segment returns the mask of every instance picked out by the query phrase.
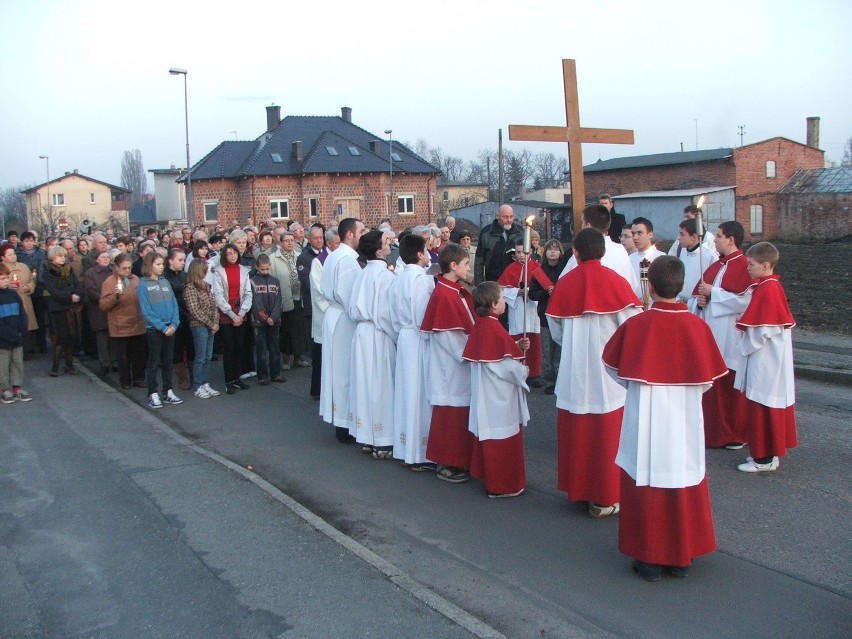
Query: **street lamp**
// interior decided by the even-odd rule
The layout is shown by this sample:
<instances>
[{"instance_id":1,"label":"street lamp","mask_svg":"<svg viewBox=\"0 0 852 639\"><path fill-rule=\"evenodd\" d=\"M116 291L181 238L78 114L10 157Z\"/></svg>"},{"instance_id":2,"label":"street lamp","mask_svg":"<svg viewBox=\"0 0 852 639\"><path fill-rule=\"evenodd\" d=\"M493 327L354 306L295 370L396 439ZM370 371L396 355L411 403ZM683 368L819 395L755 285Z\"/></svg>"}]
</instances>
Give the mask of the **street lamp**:
<instances>
[{"instance_id":1,"label":"street lamp","mask_svg":"<svg viewBox=\"0 0 852 639\"><path fill-rule=\"evenodd\" d=\"M389 165L390 169L389 174L389 217L392 230L394 226L393 190L393 151L392 144L393 140L392 135L392 130L388 129L383 132L389 136Z\"/></svg>"},{"instance_id":2,"label":"street lamp","mask_svg":"<svg viewBox=\"0 0 852 639\"><path fill-rule=\"evenodd\" d=\"M187 69L173 68L169 68L169 73L173 75L183 75L184 79L185 101L185 124L186 146L186 159L187 175L186 179L187 209L187 223L193 223L192 214L193 203L192 196L192 187L190 171L190 153L188 123L188 105L187 82Z\"/></svg>"},{"instance_id":3,"label":"street lamp","mask_svg":"<svg viewBox=\"0 0 852 639\"><path fill-rule=\"evenodd\" d=\"M52 234L53 231L52 226L52 204L50 192L50 187L49 156L43 155L38 158L46 160L47 192L47 198L48 204L45 212L47 220L46 221L51 228L47 231Z\"/></svg>"}]
</instances>

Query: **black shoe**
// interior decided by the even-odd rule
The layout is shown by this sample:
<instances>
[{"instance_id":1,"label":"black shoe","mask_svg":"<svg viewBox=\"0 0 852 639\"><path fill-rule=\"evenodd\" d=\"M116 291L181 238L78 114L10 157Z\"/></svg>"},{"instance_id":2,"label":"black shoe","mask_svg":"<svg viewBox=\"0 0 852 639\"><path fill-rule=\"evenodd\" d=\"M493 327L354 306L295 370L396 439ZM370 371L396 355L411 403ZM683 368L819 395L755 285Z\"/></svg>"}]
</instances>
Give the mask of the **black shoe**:
<instances>
[{"instance_id":1,"label":"black shoe","mask_svg":"<svg viewBox=\"0 0 852 639\"><path fill-rule=\"evenodd\" d=\"M264 378L259 378L258 380L258 384L261 386L266 386L270 384L270 382L268 379Z\"/></svg>"},{"instance_id":2,"label":"black shoe","mask_svg":"<svg viewBox=\"0 0 852 639\"><path fill-rule=\"evenodd\" d=\"M231 395L232 395L236 393L237 387L232 384L226 384L226 389L225 387L226 394Z\"/></svg>"},{"instance_id":3,"label":"black shoe","mask_svg":"<svg viewBox=\"0 0 852 639\"><path fill-rule=\"evenodd\" d=\"M554 395L555 391L555 385L548 385L544 390L544 394L547 395Z\"/></svg>"},{"instance_id":4,"label":"black shoe","mask_svg":"<svg viewBox=\"0 0 852 639\"><path fill-rule=\"evenodd\" d=\"M685 578L689 576L690 567L688 566L683 567L675 566L666 566L666 571L670 573L672 576L680 578Z\"/></svg>"},{"instance_id":5,"label":"black shoe","mask_svg":"<svg viewBox=\"0 0 852 639\"><path fill-rule=\"evenodd\" d=\"M110 368L102 366L100 369L99 376L102 377L106 377L110 372Z\"/></svg>"},{"instance_id":6,"label":"black shoe","mask_svg":"<svg viewBox=\"0 0 852 639\"><path fill-rule=\"evenodd\" d=\"M544 385L540 377L531 377L527 379L527 383L530 388L540 388Z\"/></svg>"},{"instance_id":7,"label":"black shoe","mask_svg":"<svg viewBox=\"0 0 852 639\"><path fill-rule=\"evenodd\" d=\"M355 438L349 433L347 428L340 427L336 427L335 431L336 437L339 443L346 444L351 444L356 442Z\"/></svg>"},{"instance_id":8,"label":"black shoe","mask_svg":"<svg viewBox=\"0 0 852 639\"><path fill-rule=\"evenodd\" d=\"M50 371L49 375L52 377L58 377L59 375L58 368L52 368Z\"/></svg>"},{"instance_id":9,"label":"black shoe","mask_svg":"<svg viewBox=\"0 0 852 639\"><path fill-rule=\"evenodd\" d=\"M645 563L635 559L632 565L633 571L646 581L651 582L660 581L662 573L662 566L654 564Z\"/></svg>"},{"instance_id":10,"label":"black shoe","mask_svg":"<svg viewBox=\"0 0 852 639\"><path fill-rule=\"evenodd\" d=\"M251 387L248 385L243 381L239 379L233 382L233 385L242 390L247 390Z\"/></svg>"}]
</instances>

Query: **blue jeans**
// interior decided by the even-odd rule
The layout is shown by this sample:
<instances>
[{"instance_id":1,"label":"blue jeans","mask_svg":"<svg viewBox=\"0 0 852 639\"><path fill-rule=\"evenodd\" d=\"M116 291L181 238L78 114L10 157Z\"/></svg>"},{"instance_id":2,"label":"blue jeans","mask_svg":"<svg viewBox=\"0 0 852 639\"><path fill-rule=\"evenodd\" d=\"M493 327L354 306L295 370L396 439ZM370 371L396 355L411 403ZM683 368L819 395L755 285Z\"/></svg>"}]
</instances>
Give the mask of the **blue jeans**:
<instances>
[{"instance_id":1,"label":"blue jeans","mask_svg":"<svg viewBox=\"0 0 852 639\"><path fill-rule=\"evenodd\" d=\"M281 372L281 362L279 334L280 326L278 324L271 326L254 326L256 370L258 379L268 379L279 376Z\"/></svg>"},{"instance_id":2,"label":"blue jeans","mask_svg":"<svg viewBox=\"0 0 852 639\"><path fill-rule=\"evenodd\" d=\"M214 335L212 331L205 326L197 326L191 328L194 345L194 349L193 378L196 390L199 387L209 382L209 374L214 342Z\"/></svg>"}]
</instances>

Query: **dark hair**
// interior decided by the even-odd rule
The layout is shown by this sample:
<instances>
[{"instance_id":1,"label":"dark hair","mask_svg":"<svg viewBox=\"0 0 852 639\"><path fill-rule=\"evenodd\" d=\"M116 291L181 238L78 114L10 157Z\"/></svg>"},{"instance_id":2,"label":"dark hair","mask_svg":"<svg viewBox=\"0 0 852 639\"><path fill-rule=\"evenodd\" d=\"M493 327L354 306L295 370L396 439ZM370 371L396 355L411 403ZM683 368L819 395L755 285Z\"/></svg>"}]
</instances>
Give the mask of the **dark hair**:
<instances>
[{"instance_id":1,"label":"dark hair","mask_svg":"<svg viewBox=\"0 0 852 639\"><path fill-rule=\"evenodd\" d=\"M780 258L779 250L771 243L763 241L752 245L747 251L746 255L759 263L769 263L773 269L777 264Z\"/></svg>"},{"instance_id":2,"label":"dark hair","mask_svg":"<svg viewBox=\"0 0 852 639\"><path fill-rule=\"evenodd\" d=\"M128 253L124 252L120 253L113 258L113 265L117 267L120 263L131 262L133 261L132 256Z\"/></svg>"},{"instance_id":3,"label":"dark hair","mask_svg":"<svg viewBox=\"0 0 852 639\"><path fill-rule=\"evenodd\" d=\"M725 237L734 239L735 247L740 248L744 239L744 228L740 222L734 221L726 221L719 224L718 228Z\"/></svg>"},{"instance_id":4,"label":"dark hair","mask_svg":"<svg viewBox=\"0 0 852 639\"><path fill-rule=\"evenodd\" d=\"M462 239L466 237L472 239L472 235L470 231L468 230L462 230L459 235L459 239Z\"/></svg>"},{"instance_id":5,"label":"dark hair","mask_svg":"<svg viewBox=\"0 0 852 639\"><path fill-rule=\"evenodd\" d=\"M576 235L573 244L573 248L578 252L578 261L583 262L589 260L599 260L604 256L606 248L605 239L601 231L594 228L584 228Z\"/></svg>"},{"instance_id":6,"label":"dark hair","mask_svg":"<svg viewBox=\"0 0 852 639\"><path fill-rule=\"evenodd\" d=\"M467 250L459 245L454 243L449 243L439 252L439 264L441 269L441 273L444 274L451 272L451 263L459 263L466 258L469 259L470 256Z\"/></svg>"},{"instance_id":7,"label":"dark hair","mask_svg":"<svg viewBox=\"0 0 852 639\"><path fill-rule=\"evenodd\" d=\"M690 213L697 216L701 209L694 204L690 204L684 208L684 213Z\"/></svg>"},{"instance_id":8,"label":"dark hair","mask_svg":"<svg viewBox=\"0 0 852 639\"><path fill-rule=\"evenodd\" d=\"M648 232L653 232L654 229L653 224L651 221L644 217L637 217L632 221L631 226L634 225L641 224L645 226Z\"/></svg>"},{"instance_id":9,"label":"dark hair","mask_svg":"<svg viewBox=\"0 0 852 639\"><path fill-rule=\"evenodd\" d=\"M357 222L360 221L356 218L343 218L338 224L338 232L341 242L345 240L348 233L351 232L354 234L357 228Z\"/></svg>"},{"instance_id":10,"label":"dark hair","mask_svg":"<svg viewBox=\"0 0 852 639\"><path fill-rule=\"evenodd\" d=\"M222 267L225 267L228 263L226 259L226 254L229 249L234 251L237 256L237 264L241 263L240 262L240 255L239 250L235 244L231 243L226 243L222 248L219 254L219 262Z\"/></svg>"},{"instance_id":11,"label":"dark hair","mask_svg":"<svg viewBox=\"0 0 852 639\"><path fill-rule=\"evenodd\" d=\"M18 233L17 232L13 230L9 230L6 235L6 239L8 240L8 238L12 236L19 237Z\"/></svg>"},{"instance_id":12,"label":"dark hair","mask_svg":"<svg viewBox=\"0 0 852 639\"><path fill-rule=\"evenodd\" d=\"M271 232L271 231L265 229L265 230L261 231L258 236L258 241L261 245L262 244L264 237L269 237L273 238L273 245L274 243L274 238Z\"/></svg>"},{"instance_id":13,"label":"dark hair","mask_svg":"<svg viewBox=\"0 0 852 639\"><path fill-rule=\"evenodd\" d=\"M685 268L683 262L675 256L664 255L657 258L651 263L648 272L648 280L657 296L666 299L672 299L676 297L683 287L685 274Z\"/></svg>"},{"instance_id":14,"label":"dark hair","mask_svg":"<svg viewBox=\"0 0 852 639\"><path fill-rule=\"evenodd\" d=\"M690 218L680 222L679 227L683 229L690 235L697 235L697 224L695 219Z\"/></svg>"},{"instance_id":15,"label":"dark hair","mask_svg":"<svg viewBox=\"0 0 852 639\"><path fill-rule=\"evenodd\" d=\"M131 244L131 238L128 236L120 236L114 241L117 243L122 243L126 246L130 244Z\"/></svg>"},{"instance_id":16,"label":"dark hair","mask_svg":"<svg viewBox=\"0 0 852 639\"><path fill-rule=\"evenodd\" d=\"M217 243L225 241L225 237L221 234L214 234L208 240L209 244L217 244Z\"/></svg>"},{"instance_id":17,"label":"dark hair","mask_svg":"<svg viewBox=\"0 0 852 639\"><path fill-rule=\"evenodd\" d=\"M196 258L200 257L198 253L199 250L206 247L209 248L208 241L201 239L197 239L192 244L192 256Z\"/></svg>"},{"instance_id":18,"label":"dark hair","mask_svg":"<svg viewBox=\"0 0 852 639\"><path fill-rule=\"evenodd\" d=\"M150 277L153 275L152 268L153 262L157 259L163 259L159 252L152 250L151 252L147 253L143 259L143 263L142 272L145 277Z\"/></svg>"},{"instance_id":19,"label":"dark hair","mask_svg":"<svg viewBox=\"0 0 852 639\"><path fill-rule=\"evenodd\" d=\"M151 227L152 228L147 228L145 232L146 236L152 234L150 233L155 233L153 234L158 235L158 229Z\"/></svg>"},{"instance_id":20,"label":"dark hair","mask_svg":"<svg viewBox=\"0 0 852 639\"><path fill-rule=\"evenodd\" d=\"M21 234L19 239L22 241L29 239L33 239L34 241L36 238L35 234L31 231L27 230L28 231L25 231Z\"/></svg>"},{"instance_id":21,"label":"dark hair","mask_svg":"<svg viewBox=\"0 0 852 639\"><path fill-rule=\"evenodd\" d=\"M358 245L358 251L362 256L365 261L375 260L384 258L377 257L376 252L382 249L384 232L375 230L368 232L361 236Z\"/></svg>"},{"instance_id":22,"label":"dark hair","mask_svg":"<svg viewBox=\"0 0 852 639\"><path fill-rule=\"evenodd\" d=\"M426 243L423 237L409 233L402 238L399 248L399 255L405 264L416 264L419 259L419 254L426 251Z\"/></svg>"},{"instance_id":23,"label":"dark hair","mask_svg":"<svg viewBox=\"0 0 852 639\"><path fill-rule=\"evenodd\" d=\"M609 229L611 222L611 216L610 212L605 206L598 204L594 204L586 207L582 213L584 222L588 223L593 228L598 230L603 234Z\"/></svg>"},{"instance_id":24,"label":"dark hair","mask_svg":"<svg viewBox=\"0 0 852 639\"><path fill-rule=\"evenodd\" d=\"M258 267L272 264L268 255L264 253L260 253L256 259L255 266Z\"/></svg>"},{"instance_id":25,"label":"dark hair","mask_svg":"<svg viewBox=\"0 0 852 639\"><path fill-rule=\"evenodd\" d=\"M473 297L475 312L478 316L486 317L492 314L493 310L493 305L498 302L502 293L502 287L494 281L485 281L478 285L473 291Z\"/></svg>"}]
</instances>

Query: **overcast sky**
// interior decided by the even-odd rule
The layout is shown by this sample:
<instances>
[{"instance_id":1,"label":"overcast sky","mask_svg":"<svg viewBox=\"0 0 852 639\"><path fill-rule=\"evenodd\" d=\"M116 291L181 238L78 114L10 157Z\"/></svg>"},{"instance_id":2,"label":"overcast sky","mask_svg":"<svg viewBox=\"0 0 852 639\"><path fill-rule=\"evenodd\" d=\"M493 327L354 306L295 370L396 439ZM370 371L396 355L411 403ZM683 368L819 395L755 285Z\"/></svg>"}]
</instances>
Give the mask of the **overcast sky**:
<instances>
[{"instance_id":1,"label":"overcast sky","mask_svg":"<svg viewBox=\"0 0 852 639\"><path fill-rule=\"evenodd\" d=\"M583 145L584 161L697 148L703 149L739 145L737 126L745 125L745 144L780 135L804 143L806 116L821 116L821 146L829 160L839 160L852 130L852 3L847 0L720 0L710 3L647 1L433 0L429 2L334 0L304 2L249 0L224 4L191 0L143 2L0 0L0 123L0 187L44 182L46 165L39 155L49 155L51 178L72 170L119 185L122 151L140 148L146 170L185 164L183 77L168 74L169 67L188 68L190 147L193 164L224 139L253 139L265 130L265 105L279 104L283 115L339 115L341 105L353 108L353 122L379 136L386 129L410 144L421 138L449 154L472 160L479 149L497 147L497 130L503 128L506 146L567 155L566 145L508 142L508 124L565 125L561 58L577 59L581 124L591 127L633 128L635 146Z\"/></svg>"}]
</instances>

